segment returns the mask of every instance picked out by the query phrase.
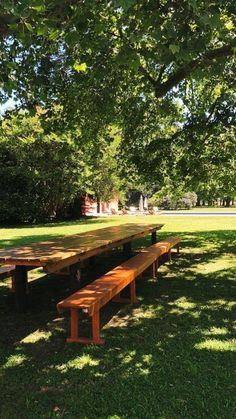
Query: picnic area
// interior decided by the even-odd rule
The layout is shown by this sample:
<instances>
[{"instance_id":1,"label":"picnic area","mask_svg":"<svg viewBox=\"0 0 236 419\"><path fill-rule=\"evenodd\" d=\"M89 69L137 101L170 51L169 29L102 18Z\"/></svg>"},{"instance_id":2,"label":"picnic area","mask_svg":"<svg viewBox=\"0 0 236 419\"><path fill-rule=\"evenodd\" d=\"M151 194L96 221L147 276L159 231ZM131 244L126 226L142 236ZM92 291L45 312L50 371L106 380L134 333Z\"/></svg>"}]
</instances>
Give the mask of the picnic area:
<instances>
[{"instance_id":1,"label":"picnic area","mask_svg":"<svg viewBox=\"0 0 236 419\"><path fill-rule=\"evenodd\" d=\"M158 280L154 279L150 271L136 282L137 303L133 304L108 302L101 310L101 338L105 340L105 345L92 345L70 344L66 342L69 331L70 315L66 312L59 314L55 305L70 293L67 276L29 271L30 302L27 312L19 313L14 310L14 300L10 287L10 279L1 282L0 305L2 322L1 327L1 417L25 417L25 408L29 417L124 417L128 414L132 417L203 417L207 414L211 417L233 417L235 389L232 372L234 368L235 352L234 324L235 314L235 218L210 217L206 218L190 218L161 216L157 217L150 216L152 224L165 224L157 233L157 241L169 236L181 237L180 255L172 254L172 262L163 261L158 270ZM5 249L45 241L52 241L64 234L92 232L122 223L130 222L130 217L116 218L44 225L31 228L1 229L1 247ZM116 248L100 255L92 263L83 269L84 284L95 280L128 259L122 249ZM133 241L133 249L138 251L151 245L150 234ZM88 336L91 326L88 317L84 314L81 319L81 331ZM148 222L145 217L135 217L134 225ZM217 396L221 388L221 399Z\"/></svg>"},{"instance_id":2,"label":"picnic area","mask_svg":"<svg viewBox=\"0 0 236 419\"><path fill-rule=\"evenodd\" d=\"M153 0L78 1L70 0L3 0L0 7L0 361L0 419L236 419L236 413L236 315L236 149L235 30L236 2L232 0L199 1Z\"/></svg>"}]
</instances>

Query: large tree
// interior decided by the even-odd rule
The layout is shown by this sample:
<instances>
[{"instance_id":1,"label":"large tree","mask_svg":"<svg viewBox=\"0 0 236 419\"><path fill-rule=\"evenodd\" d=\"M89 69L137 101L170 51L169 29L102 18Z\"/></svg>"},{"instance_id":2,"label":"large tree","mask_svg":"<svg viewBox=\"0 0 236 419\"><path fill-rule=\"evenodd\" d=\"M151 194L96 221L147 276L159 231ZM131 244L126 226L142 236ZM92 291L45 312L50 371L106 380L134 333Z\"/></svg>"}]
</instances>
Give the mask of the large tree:
<instances>
[{"instance_id":1,"label":"large tree","mask_svg":"<svg viewBox=\"0 0 236 419\"><path fill-rule=\"evenodd\" d=\"M198 158L207 136L213 133L217 136L221 130L234 124L235 94L235 52L236 42L234 21L236 12L236 3L232 0L220 0L208 2L201 0L156 0L136 1L132 0L96 1L23 0L19 1L6 0L1 7L1 46L2 64L1 68L2 94L3 99L12 94L20 101L20 106L26 106L32 110L39 104L49 108L58 102L63 106L66 124L78 120L84 138L93 138L111 123L119 124L123 131L124 142L122 146L123 156L129 164L134 164L145 174L162 180L170 169L174 168L176 173L190 175L192 168L201 163ZM182 153L186 156L181 159Z\"/></svg>"}]
</instances>

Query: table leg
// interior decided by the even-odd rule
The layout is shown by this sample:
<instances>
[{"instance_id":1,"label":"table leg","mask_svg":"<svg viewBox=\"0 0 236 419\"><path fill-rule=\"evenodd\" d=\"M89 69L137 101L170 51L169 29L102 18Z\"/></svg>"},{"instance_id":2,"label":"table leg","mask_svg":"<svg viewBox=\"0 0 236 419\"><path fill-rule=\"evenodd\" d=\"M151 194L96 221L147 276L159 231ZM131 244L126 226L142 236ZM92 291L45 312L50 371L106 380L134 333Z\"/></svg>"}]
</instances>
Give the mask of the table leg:
<instances>
[{"instance_id":1,"label":"table leg","mask_svg":"<svg viewBox=\"0 0 236 419\"><path fill-rule=\"evenodd\" d=\"M123 245L123 250L126 256L130 258L132 255L132 246L131 242L128 242Z\"/></svg>"},{"instance_id":2,"label":"table leg","mask_svg":"<svg viewBox=\"0 0 236 419\"><path fill-rule=\"evenodd\" d=\"M70 285L71 291L77 291L79 287L81 280L81 272L80 268L78 264L74 264L69 267L70 279Z\"/></svg>"},{"instance_id":3,"label":"table leg","mask_svg":"<svg viewBox=\"0 0 236 419\"><path fill-rule=\"evenodd\" d=\"M151 237L151 243L154 244L157 242L157 232L155 231L153 231Z\"/></svg>"},{"instance_id":4,"label":"table leg","mask_svg":"<svg viewBox=\"0 0 236 419\"><path fill-rule=\"evenodd\" d=\"M23 311L26 309L27 305L27 267L18 265L15 269L14 276L15 294L16 306L18 310Z\"/></svg>"}]
</instances>

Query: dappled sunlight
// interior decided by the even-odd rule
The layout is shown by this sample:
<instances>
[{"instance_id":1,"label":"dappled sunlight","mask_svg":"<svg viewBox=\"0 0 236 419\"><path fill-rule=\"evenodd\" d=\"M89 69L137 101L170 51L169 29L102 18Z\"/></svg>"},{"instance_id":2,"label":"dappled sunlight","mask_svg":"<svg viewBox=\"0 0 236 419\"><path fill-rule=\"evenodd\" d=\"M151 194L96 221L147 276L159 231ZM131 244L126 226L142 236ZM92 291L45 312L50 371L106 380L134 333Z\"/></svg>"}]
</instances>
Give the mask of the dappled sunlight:
<instances>
[{"instance_id":1,"label":"dappled sunlight","mask_svg":"<svg viewBox=\"0 0 236 419\"><path fill-rule=\"evenodd\" d=\"M10 356L9 356L7 360L4 364L3 367L3 369L12 368L16 367L23 366L24 363L29 360L27 356L24 354L15 354Z\"/></svg>"},{"instance_id":2,"label":"dappled sunlight","mask_svg":"<svg viewBox=\"0 0 236 419\"><path fill-rule=\"evenodd\" d=\"M229 256L223 255L221 257L217 257L217 254L216 256L212 261L206 260L208 261L202 261L201 264L196 264L192 267L192 271L194 272L205 273L219 273L219 271L224 270L228 268L231 268L232 266L235 262L233 255L232 255L231 259Z\"/></svg>"},{"instance_id":3,"label":"dappled sunlight","mask_svg":"<svg viewBox=\"0 0 236 419\"><path fill-rule=\"evenodd\" d=\"M158 312L162 310L162 306L156 306L152 305L154 306L142 306L138 308L132 308L132 306L128 307L130 308L128 315L124 310L119 311L116 315L114 315L107 325L103 329L109 328L124 327L122 328L127 327L131 324L135 325L144 320L142 319L153 319L157 317L158 313Z\"/></svg>"},{"instance_id":4,"label":"dappled sunlight","mask_svg":"<svg viewBox=\"0 0 236 419\"><path fill-rule=\"evenodd\" d=\"M178 307L185 310L186 309L188 310L195 309L197 305L195 303L188 301L186 297L182 297L178 299L173 303L173 304ZM172 305L172 303L169 304Z\"/></svg>"},{"instance_id":5,"label":"dappled sunlight","mask_svg":"<svg viewBox=\"0 0 236 419\"><path fill-rule=\"evenodd\" d=\"M209 400L228 418L232 409L235 392L231 377L235 361L235 293L234 282L236 275L233 260L233 249L227 246L227 253L223 244L233 243L233 236L222 231L216 232L207 238L208 232L184 233L183 223L181 254L177 257L173 251L173 262L167 262L163 258L159 269L158 280L152 280L148 274L135 282L138 300L136 305L109 303L101 311L101 337L105 339L105 346L66 344L69 326L69 316L59 317L56 311L56 303L69 294L68 279L54 275L32 282L31 307L27 313L15 315L4 301L7 290L2 291L1 309L4 317L1 335L0 357L1 361L0 376L3 383L2 396L9 387L12 395L10 404L2 397L2 410L7 404L9 411L8 417L14 417L20 407L23 412L27 398L37 417L78 417L78 413L85 417L123 417L127 411L132 418L130 405L137 407L144 418L147 411L154 413L157 403L162 405L162 417L173 417L173 412L179 417L195 417L195 412L209 416ZM82 276L87 280L94 280L125 260L119 252L113 252L107 257L98 257L93 268L87 266ZM81 315L80 329L81 335L90 332L91 322L89 316ZM227 388L227 406L222 407L218 395ZM150 238L140 240L135 245L137 249L150 243ZM158 236L162 238L173 233L168 227ZM209 248L203 244L210 242L214 246ZM13 404L16 393L18 398L17 404ZM25 395L17 389L24 387ZM176 231L181 231L176 224Z\"/></svg>"},{"instance_id":6,"label":"dappled sunlight","mask_svg":"<svg viewBox=\"0 0 236 419\"><path fill-rule=\"evenodd\" d=\"M35 343L42 340L47 341L52 335L52 333L48 331L36 330L36 331L30 334L21 340L20 343L26 344L31 343Z\"/></svg>"},{"instance_id":7,"label":"dappled sunlight","mask_svg":"<svg viewBox=\"0 0 236 419\"><path fill-rule=\"evenodd\" d=\"M201 305L201 309L215 310L222 309L226 311L231 311L235 306L236 308L236 302L234 301L227 301L223 299L212 299L214 300L210 300L206 301L206 303Z\"/></svg>"},{"instance_id":8,"label":"dappled sunlight","mask_svg":"<svg viewBox=\"0 0 236 419\"><path fill-rule=\"evenodd\" d=\"M122 354L118 357L123 364L128 364L132 362L136 356L137 352L136 350L131 350L124 354Z\"/></svg>"},{"instance_id":9,"label":"dappled sunlight","mask_svg":"<svg viewBox=\"0 0 236 419\"><path fill-rule=\"evenodd\" d=\"M57 370L61 372L61 373L65 373L69 371L70 369L77 370L81 370L86 367L91 367L98 366L100 362L98 359L93 359L89 354L85 354L83 355L70 360L66 363L61 365L56 365L55 368Z\"/></svg>"},{"instance_id":10,"label":"dappled sunlight","mask_svg":"<svg viewBox=\"0 0 236 419\"><path fill-rule=\"evenodd\" d=\"M220 327L222 328L216 327L212 327L209 329L201 330L202 335L207 336L222 335L226 335L230 332L229 331L226 327Z\"/></svg>"},{"instance_id":11,"label":"dappled sunlight","mask_svg":"<svg viewBox=\"0 0 236 419\"><path fill-rule=\"evenodd\" d=\"M236 340L229 340L209 339L207 340L202 342L194 345L194 348L200 350L223 351L221 352L228 351L236 352Z\"/></svg>"}]
</instances>

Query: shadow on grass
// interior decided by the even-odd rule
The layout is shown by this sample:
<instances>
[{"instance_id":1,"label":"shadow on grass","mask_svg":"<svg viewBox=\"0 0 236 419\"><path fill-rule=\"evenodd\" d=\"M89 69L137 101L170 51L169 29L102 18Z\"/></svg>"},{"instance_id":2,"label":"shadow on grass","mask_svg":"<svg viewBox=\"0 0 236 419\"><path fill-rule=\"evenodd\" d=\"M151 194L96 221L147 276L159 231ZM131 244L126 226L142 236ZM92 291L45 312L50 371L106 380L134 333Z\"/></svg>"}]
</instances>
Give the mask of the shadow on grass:
<instances>
[{"instance_id":1,"label":"shadow on grass","mask_svg":"<svg viewBox=\"0 0 236 419\"><path fill-rule=\"evenodd\" d=\"M20 224L13 225L15 224L4 225L0 225L0 228L9 229L15 228L19 229L32 228L42 228L61 227L77 225L91 224L106 223L111 221L111 217L83 217L85 218L80 218L75 220L61 221L51 222L39 224Z\"/></svg>"},{"instance_id":2,"label":"shadow on grass","mask_svg":"<svg viewBox=\"0 0 236 419\"><path fill-rule=\"evenodd\" d=\"M182 254L172 262L161 267L158 282L148 278L137 281L138 304L134 306L108 304L102 311L102 334L106 341L105 347L70 345L65 343L68 327L68 316L63 317L56 315L55 304L68 292L66 279L50 276L32 284L32 308L27 314L17 315L2 305L1 347L0 352L1 365L0 418L7 418L133 418L235 418L235 383L232 378L235 365L235 345L233 339L235 335L235 281L236 271L232 266L227 269L215 267L212 271L201 271L202 266L216 260L227 247L223 246L233 236L219 232L185 234ZM96 267L96 276L122 261L123 255L113 252L109 258L99 258ZM210 243L214 244L209 252L202 249ZM95 270L85 272L95 279ZM147 240L141 240L137 245L147 245ZM84 320L82 328L86 329L88 325Z\"/></svg>"},{"instance_id":3,"label":"shadow on grass","mask_svg":"<svg viewBox=\"0 0 236 419\"><path fill-rule=\"evenodd\" d=\"M90 217L71 221L59 222L44 224L30 225L22 225L0 226L2 228L6 231L15 228L20 231L29 228L31 230L36 230L41 228L45 229L66 227L70 227L74 226L76 227L87 226L91 226L92 231L95 223L96 229L100 223L102 228L107 223L112 224L113 219L107 218L98 217L88 218ZM6 238L4 239L0 239L0 248L6 248L19 246L40 241L44 241L65 236L62 232L57 233L57 232L42 234L39 229L37 233L30 235L22 235L15 236L10 239ZM74 234L78 233L78 230L77 230Z\"/></svg>"}]
</instances>

